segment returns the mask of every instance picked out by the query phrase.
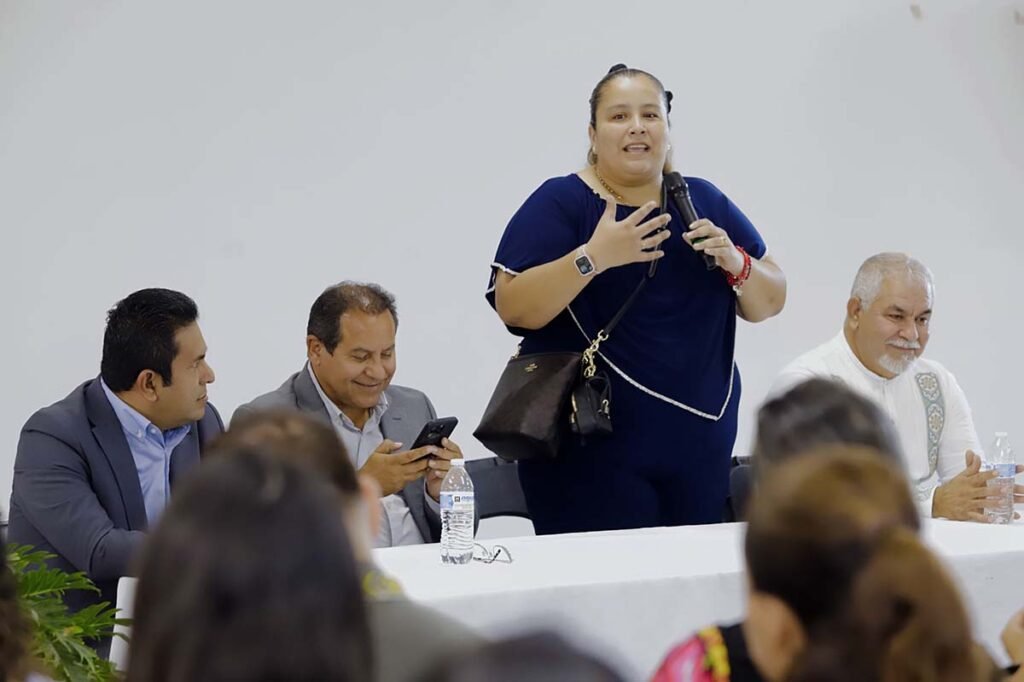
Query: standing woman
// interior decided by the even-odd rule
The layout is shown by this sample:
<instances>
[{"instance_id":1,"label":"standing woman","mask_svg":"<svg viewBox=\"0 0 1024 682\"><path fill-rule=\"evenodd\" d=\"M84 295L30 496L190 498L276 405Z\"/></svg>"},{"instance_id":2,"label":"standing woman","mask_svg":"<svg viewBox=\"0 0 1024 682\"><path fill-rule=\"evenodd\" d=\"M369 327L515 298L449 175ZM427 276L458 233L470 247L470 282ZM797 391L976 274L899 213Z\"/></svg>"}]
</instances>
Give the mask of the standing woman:
<instances>
[{"instance_id":1,"label":"standing woman","mask_svg":"<svg viewBox=\"0 0 1024 682\"><path fill-rule=\"evenodd\" d=\"M663 174L671 170L668 117L672 96L652 74L618 65L599 81L591 94L588 166L576 173L547 180L530 196L509 222L496 253L488 299L512 333L522 337L521 353L585 350L651 269L654 273L600 351L598 363L612 381L611 414L615 432L605 439L564 439L557 459L521 461L521 482L536 530L539 534L716 522L722 520L741 384L733 360L736 315L755 323L779 313L785 301L785 279L753 225L723 193L704 179L686 178L697 214L703 218L689 227L663 195ZM713 256L716 267L709 271L703 254Z\"/></svg>"}]
</instances>

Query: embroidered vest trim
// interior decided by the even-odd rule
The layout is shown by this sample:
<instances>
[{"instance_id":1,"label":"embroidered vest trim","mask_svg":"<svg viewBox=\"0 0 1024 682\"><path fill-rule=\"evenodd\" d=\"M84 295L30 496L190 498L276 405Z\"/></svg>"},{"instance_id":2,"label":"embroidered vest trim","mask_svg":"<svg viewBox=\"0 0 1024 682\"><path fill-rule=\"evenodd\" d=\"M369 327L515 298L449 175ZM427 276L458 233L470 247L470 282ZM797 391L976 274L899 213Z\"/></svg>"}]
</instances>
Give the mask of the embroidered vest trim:
<instances>
[{"instance_id":1,"label":"embroidered vest trim","mask_svg":"<svg viewBox=\"0 0 1024 682\"><path fill-rule=\"evenodd\" d=\"M932 478L936 472L940 445L945 423L945 400L938 377L934 372L924 372L915 374L915 380L923 401L926 420L928 464L928 473L923 477L914 480L915 488L919 497L923 499L931 493L931 487L923 485Z\"/></svg>"}]
</instances>

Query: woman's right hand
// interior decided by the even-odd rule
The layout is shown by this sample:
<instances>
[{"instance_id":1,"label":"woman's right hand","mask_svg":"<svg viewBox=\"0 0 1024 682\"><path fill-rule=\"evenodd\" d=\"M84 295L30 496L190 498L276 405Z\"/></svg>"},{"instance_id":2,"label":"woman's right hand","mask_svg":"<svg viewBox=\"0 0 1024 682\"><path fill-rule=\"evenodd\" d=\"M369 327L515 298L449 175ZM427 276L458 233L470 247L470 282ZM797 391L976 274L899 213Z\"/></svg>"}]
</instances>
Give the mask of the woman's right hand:
<instances>
[{"instance_id":1,"label":"woman's right hand","mask_svg":"<svg viewBox=\"0 0 1024 682\"><path fill-rule=\"evenodd\" d=\"M599 271L637 262L648 262L662 257L664 252L655 248L672 235L667 228L650 236L652 231L665 227L671 218L668 214L661 214L644 222L644 218L657 208L657 203L652 201L643 205L621 221L616 220L617 205L614 200L608 199L604 212L590 240L586 246L586 251Z\"/></svg>"}]
</instances>

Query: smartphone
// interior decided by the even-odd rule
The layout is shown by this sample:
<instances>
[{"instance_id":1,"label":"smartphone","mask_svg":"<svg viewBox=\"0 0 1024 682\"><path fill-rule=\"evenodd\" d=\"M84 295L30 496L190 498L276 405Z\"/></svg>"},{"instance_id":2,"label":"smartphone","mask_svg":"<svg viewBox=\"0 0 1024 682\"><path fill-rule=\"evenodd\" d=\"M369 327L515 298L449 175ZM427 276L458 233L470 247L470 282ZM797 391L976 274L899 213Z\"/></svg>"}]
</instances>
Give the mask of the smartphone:
<instances>
[{"instance_id":1,"label":"smartphone","mask_svg":"<svg viewBox=\"0 0 1024 682\"><path fill-rule=\"evenodd\" d=\"M427 422L423 427L410 449L412 450L429 445L440 447L442 439L450 437L458 423L457 417L444 417Z\"/></svg>"}]
</instances>

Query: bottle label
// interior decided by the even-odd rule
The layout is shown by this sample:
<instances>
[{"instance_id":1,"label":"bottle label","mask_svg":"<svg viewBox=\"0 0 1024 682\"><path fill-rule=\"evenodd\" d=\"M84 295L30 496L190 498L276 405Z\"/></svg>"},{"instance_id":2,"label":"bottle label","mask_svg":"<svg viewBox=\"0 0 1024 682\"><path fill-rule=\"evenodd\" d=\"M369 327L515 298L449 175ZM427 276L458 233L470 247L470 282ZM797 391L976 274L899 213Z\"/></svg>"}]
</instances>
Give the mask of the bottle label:
<instances>
[{"instance_id":1,"label":"bottle label","mask_svg":"<svg viewBox=\"0 0 1024 682\"><path fill-rule=\"evenodd\" d=\"M441 492L440 497L440 509L443 511L473 511L475 499L474 492Z\"/></svg>"},{"instance_id":2,"label":"bottle label","mask_svg":"<svg viewBox=\"0 0 1024 682\"><path fill-rule=\"evenodd\" d=\"M998 464L994 464L989 466L990 469L996 471L998 478L1012 478L1016 476L1016 465L1012 463L1002 463Z\"/></svg>"}]
</instances>

